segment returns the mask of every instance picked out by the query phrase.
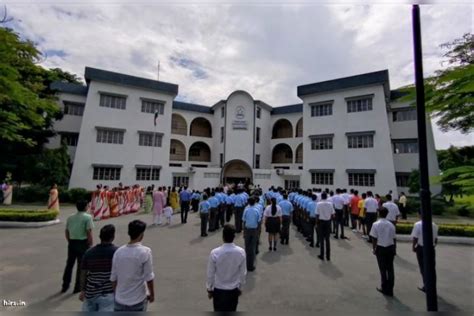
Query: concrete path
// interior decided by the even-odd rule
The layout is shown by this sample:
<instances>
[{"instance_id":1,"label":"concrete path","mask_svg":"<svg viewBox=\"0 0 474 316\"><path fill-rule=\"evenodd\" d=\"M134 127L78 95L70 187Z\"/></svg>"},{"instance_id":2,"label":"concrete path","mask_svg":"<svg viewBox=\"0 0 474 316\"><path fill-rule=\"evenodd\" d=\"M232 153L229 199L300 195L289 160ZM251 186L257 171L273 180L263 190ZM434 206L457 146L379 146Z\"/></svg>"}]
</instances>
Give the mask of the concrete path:
<instances>
[{"instance_id":1,"label":"concrete path","mask_svg":"<svg viewBox=\"0 0 474 316\"><path fill-rule=\"evenodd\" d=\"M259 311L285 313L310 311L341 312L425 311L425 296L416 288L422 283L416 260L409 243L400 243L395 263L395 298L386 298L375 290L379 283L379 276L376 262L368 243L349 231L350 240L332 240L332 262L321 262L317 257L318 249L309 247L292 228L289 247L278 245L278 252L268 252L266 235L262 234L261 252L257 257L257 270L248 274L247 281L239 306L239 311ZM24 300L28 306L22 308L7 308L7 310L42 311L80 311L81 303L74 294L58 294L66 258L66 243L64 237L64 224L66 217L75 211L67 206L61 213L62 224L36 229L0 229L0 302L4 300ZM179 215L175 215L171 226L146 229L144 244L152 248L154 257L156 301L148 307L150 311L169 312L186 312L209 311L213 308L205 290L205 279L207 259L211 249L221 244L221 232L215 233L204 239L199 236L199 222L196 214L191 213L186 225L179 224ZM443 245L437 247L437 262L439 305L441 311L474 311L474 250L473 246ZM98 231L104 224L113 223L117 227L116 245L123 245L127 240L127 223L136 217L151 224L151 215L130 215L96 223L94 238L98 242ZM243 246L243 240L240 235L235 242Z\"/></svg>"}]
</instances>

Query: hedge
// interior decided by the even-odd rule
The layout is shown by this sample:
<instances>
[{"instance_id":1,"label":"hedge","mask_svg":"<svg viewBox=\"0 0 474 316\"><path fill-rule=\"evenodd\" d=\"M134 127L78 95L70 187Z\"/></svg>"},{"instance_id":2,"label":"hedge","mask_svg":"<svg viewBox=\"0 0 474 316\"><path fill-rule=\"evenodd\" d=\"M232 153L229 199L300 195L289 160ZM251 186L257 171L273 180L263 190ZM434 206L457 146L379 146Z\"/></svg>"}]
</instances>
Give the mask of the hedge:
<instances>
[{"instance_id":1,"label":"hedge","mask_svg":"<svg viewBox=\"0 0 474 316\"><path fill-rule=\"evenodd\" d=\"M468 237L474 237L474 225L464 224L438 224L438 236L447 236ZM397 234L411 234L413 226L413 223L397 223L396 230Z\"/></svg>"},{"instance_id":2,"label":"hedge","mask_svg":"<svg viewBox=\"0 0 474 316\"><path fill-rule=\"evenodd\" d=\"M44 201L45 205L47 203L49 196L49 192L50 188L44 186L34 185L29 186L20 188L14 187L13 192L13 202L26 202L28 203ZM74 188L69 190L65 187L58 187L59 195L59 199L60 203L75 203L80 200L90 200L91 192L85 189L81 188Z\"/></svg>"},{"instance_id":3,"label":"hedge","mask_svg":"<svg viewBox=\"0 0 474 316\"><path fill-rule=\"evenodd\" d=\"M54 210L34 210L4 209L0 209L0 221L7 221L30 222L39 222L50 221L56 219L59 213L58 211Z\"/></svg>"}]
</instances>

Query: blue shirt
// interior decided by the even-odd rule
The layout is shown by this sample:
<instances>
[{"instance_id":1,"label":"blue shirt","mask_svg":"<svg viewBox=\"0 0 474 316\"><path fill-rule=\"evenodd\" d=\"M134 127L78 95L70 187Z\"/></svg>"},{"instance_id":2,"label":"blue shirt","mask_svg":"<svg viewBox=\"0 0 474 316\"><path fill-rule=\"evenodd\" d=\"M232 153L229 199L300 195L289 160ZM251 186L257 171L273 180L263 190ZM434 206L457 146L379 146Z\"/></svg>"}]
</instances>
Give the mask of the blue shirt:
<instances>
[{"instance_id":1,"label":"blue shirt","mask_svg":"<svg viewBox=\"0 0 474 316\"><path fill-rule=\"evenodd\" d=\"M241 207L245 205L244 197L240 194L236 194L238 195L235 195L234 200L234 205L237 207Z\"/></svg>"},{"instance_id":2,"label":"blue shirt","mask_svg":"<svg viewBox=\"0 0 474 316\"><path fill-rule=\"evenodd\" d=\"M202 201L199 205L199 209L201 213L205 214L209 213L210 205L208 201Z\"/></svg>"},{"instance_id":3,"label":"blue shirt","mask_svg":"<svg viewBox=\"0 0 474 316\"><path fill-rule=\"evenodd\" d=\"M217 193L216 196L217 200L218 198L219 204L223 204L225 201L225 195L222 193Z\"/></svg>"},{"instance_id":4,"label":"blue shirt","mask_svg":"<svg viewBox=\"0 0 474 316\"><path fill-rule=\"evenodd\" d=\"M200 198L200 194L198 193L194 193L191 195L191 199L195 200L199 200Z\"/></svg>"},{"instance_id":5,"label":"blue shirt","mask_svg":"<svg viewBox=\"0 0 474 316\"><path fill-rule=\"evenodd\" d=\"M186 202L186 201L190 201L191 197L191 193L186 190L184 190L180 192L179 197L180 195L180 200Z\"/></svg>"},{"instance_id":6,"label":"blue shirt","mask_svg":"<svg viewBox=\"0 0 474 316\"><path fill-rule=\"evenodd\" d=\"M208 199L208 203L209 203L211 208L217 208L219 204L219 203L218 199L214 196Z\"/></svg>"},{"instance_id":7,"label":"blue shirt","mask_svg":"<svg viewBox=\"0 0 474 316\"><path fill-rule=\"evenodd\" d=\"M293 207L291 203L287 200L282 200L278 205L281 207L282 211L282 215L290 216L291 212L293 212Z\"/></svg>"},{"instance_id":8,"label":"blue shirt","mask_svg":"<svg viewBox=\"0 0 474 316\"><path fill-rule=\"evenodd\" d=\"M264 212L264 206L262 204L258 203L259 204L255 204L255 208L256 207L258 211L260 216L259 219L259 224L262 221Z\"/></svg>"},{"instance_id":9,"label":"blue shirt","mask_svg":"<svg viewBox=\"0 0 474 316\"><path fill-rule=\"evenodd\" d=\"M259 227L258 226L258 224L260 220L260 214L258 210L255 206L249 206L245 209L242 217L242 221L245 222L245 228L251 229Z\"/></svg>"},{"instance_id":10,"label":"blue shirt","mask_svg":"<svg viewBox=\"0 0 474 316\"><path fill-rule=\"evenodd\" d=\"M227 205L232 205L234 203L233 200L232 196L226 196L225 201Z\"/></svg>"},{"instance_id":11,"label":"blue shirt","mask_svg":"<svg viewBox=\"0 0 474 316\"><path fill-rule=\"evenodd\" d=\"M311 201L310 203L309 201L307 208L308 206L308 211L310 218L315 218L316 216L316 205L315 201Z\"/></svg>"}]
</instances>

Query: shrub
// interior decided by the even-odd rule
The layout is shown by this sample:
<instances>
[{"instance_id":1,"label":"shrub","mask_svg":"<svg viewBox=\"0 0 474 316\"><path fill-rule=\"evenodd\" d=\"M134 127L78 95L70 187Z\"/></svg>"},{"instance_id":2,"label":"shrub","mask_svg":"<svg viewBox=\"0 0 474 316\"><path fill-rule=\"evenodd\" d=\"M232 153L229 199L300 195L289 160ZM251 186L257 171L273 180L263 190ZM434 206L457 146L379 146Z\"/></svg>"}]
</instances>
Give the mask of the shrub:
<instances>
[{"instance_id":1,"label":"shrub","mask_svg":"<svg viewBox=\"0 0 474 316\"><path fill-rule=\"evenodd\" d=\"M439 228L438 232L439 236L447 236L468 237L474 237L474 225L462 224L441 224L437 226ZM404 234L406 235L411 233L413 227L413 223L399 223L396 227L397 234Z\"/></svg>"},{"instance_id":2,"label":"shrub","mask_svg":"<svg viewBox=\"0 0 474 316\"><path fill-rule=\"evenodd\" d=\"M13 193L13 202L25 202L27 203L38 202L46 204L48 200L50 188L45 186L37 185L31 185L27 187L18 188L14 188ZM58 187L59 195L59 199L60 203L75 203L81 199L89 200L92 193L82 188L74 188L69 190L65 187Z\"/></svg>"},{"instance_id":3,"label":"shrub","mask_svg":"<svg viewBox=\"0 0 474 316\"><path fill-rule=\"evenodd\" d=\"M0 209L0 221L8 221L31 222L37 222L50 221L56 219L59 213L54 210L20 210L16 209L14 210L4 209Z\"/></svg>"},{"instance_id":4,"label":"shrub","mask_svg":"<svg viewBox=\"0 0 474 316\"><path fill-rule=\"evenodd\" d=\"M69 190L69 202L74 203L76 203L81 200L90 200L91 196L91 192L88 191L88 190L81 188L74 188Z\"/></svg>"}]
</instances>

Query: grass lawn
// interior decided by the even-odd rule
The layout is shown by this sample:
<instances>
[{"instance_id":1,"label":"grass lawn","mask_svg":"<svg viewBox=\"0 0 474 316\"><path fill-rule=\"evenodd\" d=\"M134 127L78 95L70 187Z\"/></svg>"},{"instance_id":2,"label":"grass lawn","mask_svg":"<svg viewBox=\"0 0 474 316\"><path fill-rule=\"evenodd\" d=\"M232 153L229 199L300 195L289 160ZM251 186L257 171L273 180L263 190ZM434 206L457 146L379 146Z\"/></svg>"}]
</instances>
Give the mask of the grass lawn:
<instances>
[{"instance_id":1,"label":"grass lawn","mask_svg":"<svg viewBox=\"0 0 474 316\"><path fill-rule=\"evenodd\" d=\"M462 198L458 197L454 197L455 203L463 204L467 204L470 205L471 208L474 208L474 195L464 195Z\"/></svg>"}]
</instances>

